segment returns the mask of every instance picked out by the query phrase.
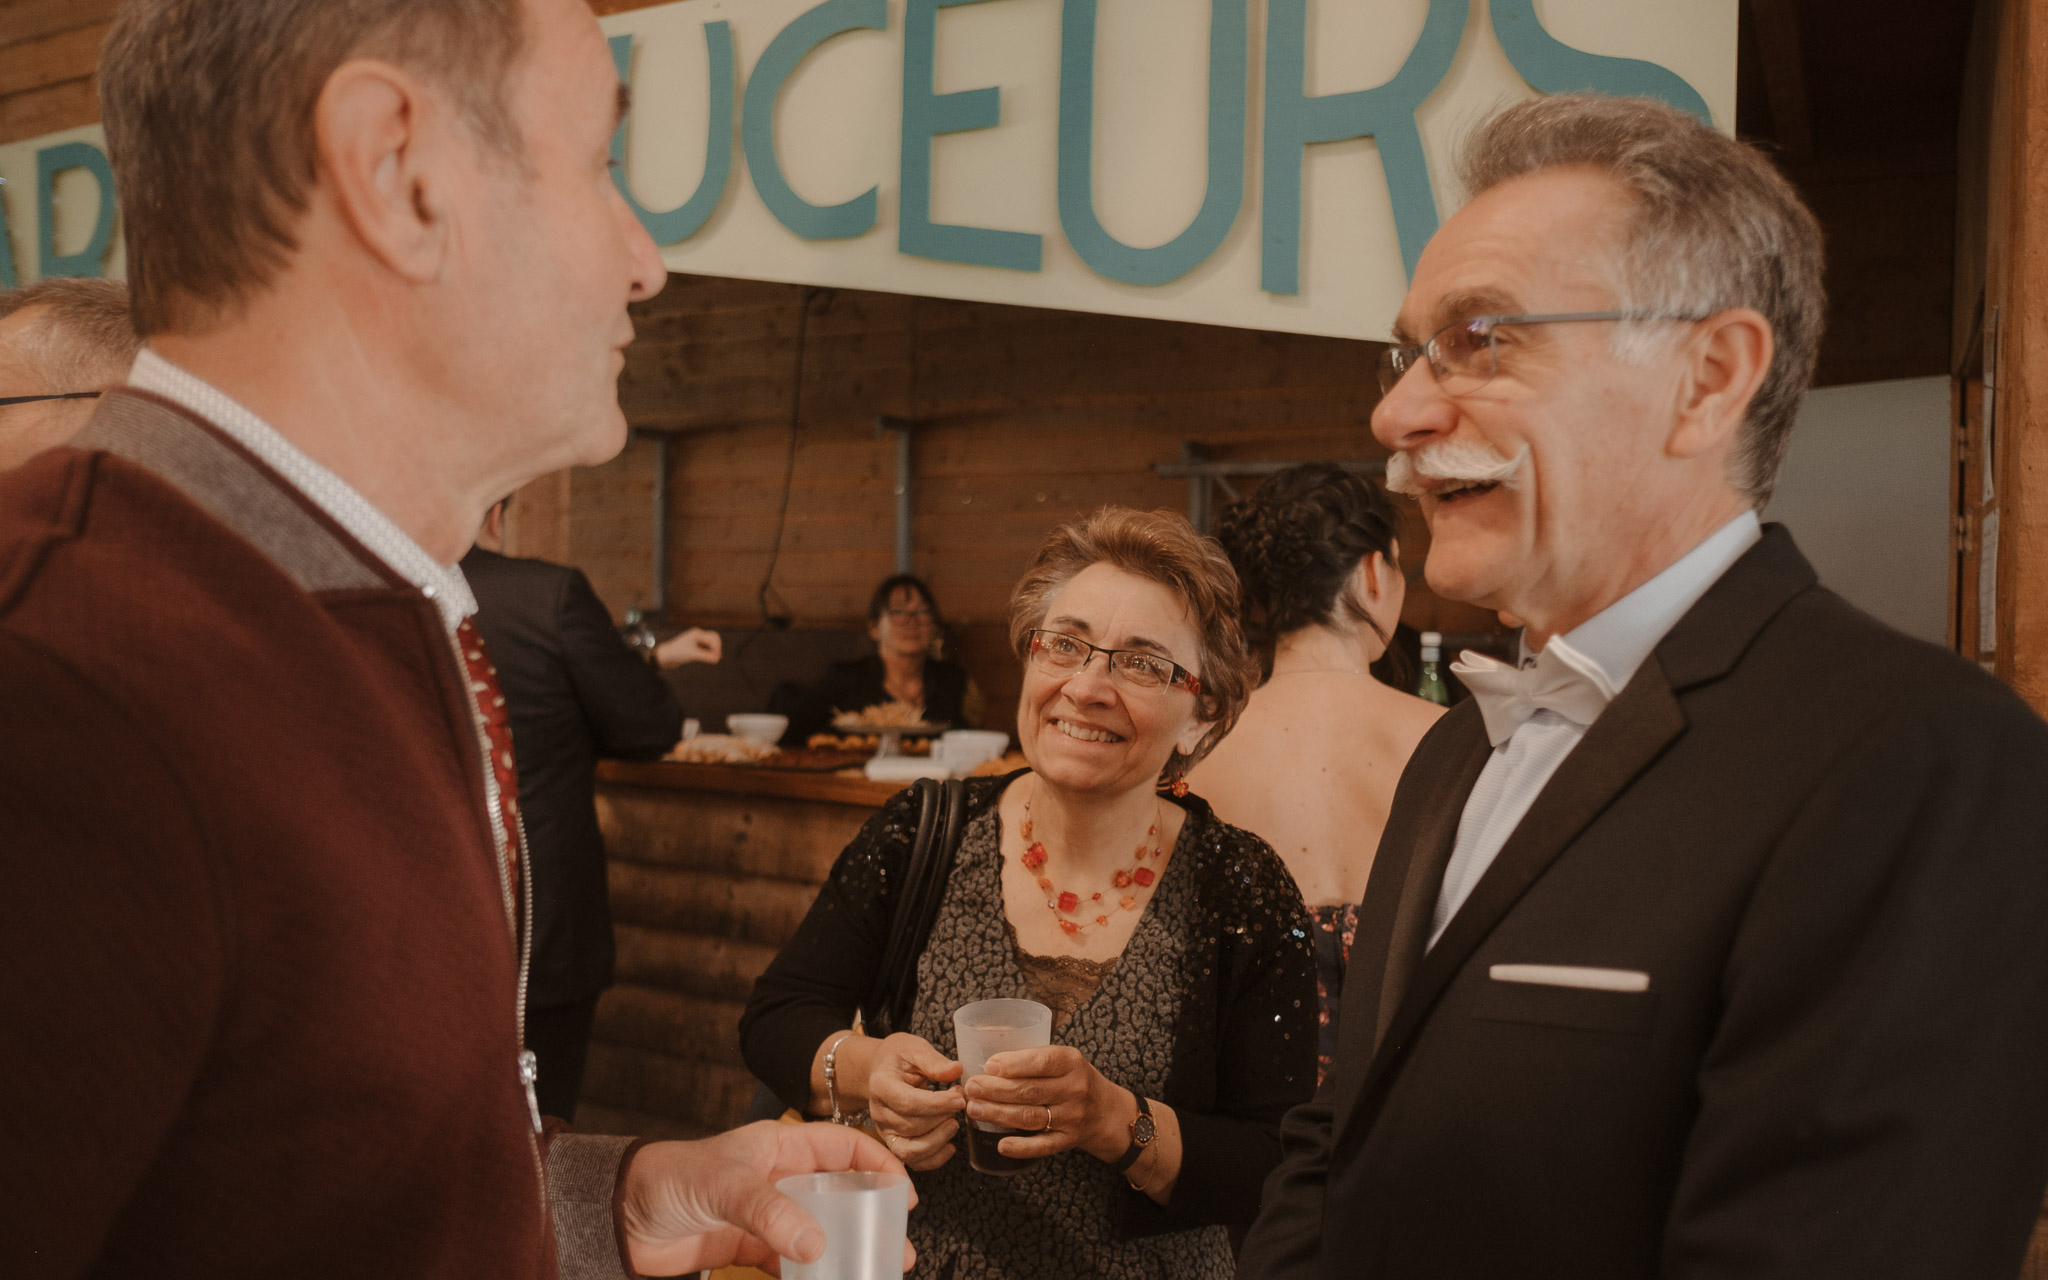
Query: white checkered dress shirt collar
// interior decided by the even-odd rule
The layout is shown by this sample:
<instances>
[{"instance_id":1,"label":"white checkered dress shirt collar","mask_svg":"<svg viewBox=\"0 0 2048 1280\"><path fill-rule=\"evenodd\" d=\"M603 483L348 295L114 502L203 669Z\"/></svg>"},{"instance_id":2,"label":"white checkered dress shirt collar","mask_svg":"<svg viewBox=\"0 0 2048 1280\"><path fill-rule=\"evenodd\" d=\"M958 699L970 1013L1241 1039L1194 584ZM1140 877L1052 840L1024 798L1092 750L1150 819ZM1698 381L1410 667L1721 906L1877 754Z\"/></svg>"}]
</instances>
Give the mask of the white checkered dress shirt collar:
<instances>
[{"instance_id":1,"label":"white checkered dress shirt collar","mask_svg":"<svg viewBox=\"0 0 2048 1280\"><path fill-rule=\"evenodd\" d=\"M155 394L188 410L220 429L283 477L400 576L420 589L436 606L452 634L464 618L476 612L477 603L459 567L440 564L393 521L337 475L313 459L272 426L215 387L146 348L135 359L128 385Z\"/></svg>"}]
</instances>

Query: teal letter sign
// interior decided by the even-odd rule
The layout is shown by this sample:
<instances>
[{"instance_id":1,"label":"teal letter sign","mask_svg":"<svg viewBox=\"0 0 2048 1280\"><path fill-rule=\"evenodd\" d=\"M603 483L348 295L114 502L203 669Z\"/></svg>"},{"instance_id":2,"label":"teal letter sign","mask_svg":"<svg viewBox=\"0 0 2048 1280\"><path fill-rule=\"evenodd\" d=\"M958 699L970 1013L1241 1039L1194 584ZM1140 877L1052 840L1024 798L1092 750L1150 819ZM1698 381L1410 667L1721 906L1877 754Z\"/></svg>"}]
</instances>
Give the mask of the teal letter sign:
<instances>
[{"instance_id":1,"label":"teal letter sign","mask_svg":"<svg viewBox=\"0 0 2048 1280\"><path fill-rule=\"evenodd\" d=\"M7 215L4 197L0 197L0 288L11 289L18 287L11 228Z\"/></svg>"},{"instance_id":2,"label":"teal letter sign","mask_svg":"<svg viewBox=\"0 0 2048 1280\"><path fill-rule=\"evenodd\" d=\"M812 240L848 238L863 234L876 223L877 191L874 187L846 202L831 206L814 205L797 194L784 178L774 143L774 113L783 85L806 55L830 37L855 29L887 29L887 0L827 0L791 22L773 39L756 64L745 89L741 130L743 147L756 190L773 215L798 236Z\"/></svg>"},{"instance_id":3,"label":"teal letter sign","mask_svg":"<svg viewBox=\"0 0 2048 1280\"><path fill-rule=\"evenodd\" d=\"M113 227L115 206L114 178L107 157L98 147L86 142L76 141L43 148L37 155L39 223L40 272L42 276L96 277L100 274ZM54 182L57 174L76 168L87 169L98 182L98 204L94 230L86 247L78 253L59 256L55 250Z\"/></svg>"},{"instance_id":4,"label":"teal letter sign","mask_svg":"<svg viewBox=\"0 0 2048 1280\"><path fill-rule=\"evenodd\" d=\"M1514 68L1532 87L1545 94L1592 90L1617 96L1648 96L1694 114L1711 126L1711 114L1699 93L1673 71L1649 62L1590 54L1564 45L1544 30L1536 14L1534 0L1492 0L1491 15L1495 34Z\"/></svg>"},{"instance_id":5,"label":"teal letter sign","mask_svg":"<svg viewBox=\"0 0 2048 1280\"><path fill-rule=\"evenodd\" d=\"M611 142L611 157L615 163L614 180L624 199L657 245L675 244L693 236L715 211L729 182L733 150L734 48L729 24L723 20L704 24L709 64L709 117L705 168L697 189L684 204L663 213L645 209L633 194L626 166L626 122L622 120ZM630 62L634 36L625 33L608 40L621 82L631 84Z\"/></svg>"},{"instance_id":6,"label":"teal letter sign","mask_svg":"<svg viewBox=\"0 0 2048 1280\"><path fill-rule=\"evenodd\" d=\"M1063 230L1081 259L1101 276L1131 284L1157 287L1186 274L1215 252L1234 224L1243 204L1247 33L1246 0L1212 0L1208 102L1208 182L1203 203L1193 221L1175 239L1154 248L1133 248L1107 233L1095 213L1092 188L1097 0L1066 0L1062 20L1058 178L1058 204Z\"/></svg>"},{"instance_id":7,"label":"teal letter sign","mask_svg":"<svg viewBox=\"0 0 2048 1280\"><path fill-rule=\"evenodd\" d=\"M1391 80L1373 89L1315 97L1306 96L1307 0L1271 0L1267 27L1262 213L1262 288L1276 294L1298 294L1303 150L1309 144L1372 135L1378 143L1404 261L1409 273L1437 224L1437 212L1414 111L1442 80L1457 52L1469 12L1470 0L1431 0L1423 31L1402 67Z\"/></svg>"},{"instance_id":8,"label":"teal letter sign","mask_svg":"<svg viewBox=\"0 0 2048 1280\"><path fill-rule=\"evenodd\" d=\"M937 9L984 0L908 0L905 19L901 141L901 220L898 249L904 253L939 260L1028 271L1040 270L1043 241L1035 234L935 223L931 221L932 141L935 135L991 128L1000 121L999 89L993 87L943 94L933 92Z\"/></svg>"}]
</instances>

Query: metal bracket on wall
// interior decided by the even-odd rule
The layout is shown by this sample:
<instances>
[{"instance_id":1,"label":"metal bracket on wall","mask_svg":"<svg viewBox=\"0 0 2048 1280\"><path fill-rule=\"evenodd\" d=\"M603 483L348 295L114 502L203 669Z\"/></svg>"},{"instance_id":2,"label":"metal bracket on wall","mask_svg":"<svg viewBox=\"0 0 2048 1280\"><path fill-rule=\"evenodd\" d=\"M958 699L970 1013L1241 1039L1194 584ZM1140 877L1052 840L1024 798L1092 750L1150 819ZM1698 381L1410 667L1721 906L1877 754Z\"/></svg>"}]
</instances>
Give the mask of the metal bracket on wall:
<instances>
[{"instance_id":1,"label":"metal bracket on wall","mask_svg":"<svg viewBox=\"0 0 2048 1280\"><path fill-rule=\"evenodd\" d=\"M1182 461L1154 464L1154 472L1163 478L1185 478L1188 482L1188 518L1198 531L1211 533L1215 514L1221 504L1216 501L1219 489L1225 502L1239 501L1244 495L1232 481L1238 479L1263 478L1300 464L1294 461L1221 461L1213 459L1209 446L1201 442L1187 441L1181 444ZM1384 459L1340 459L1333 464L1353 474L1382 475L1385 469Z\"/></svg>"},{"instance_id":2,"label":"metal bracket on wall","mask_svg":"<svg viewBox=\"0 0 2048 1280\"><path fill-rule=\"evenodd\" d=\"M914 475L912 436L919 422L887 414L876 417L875 436L878 440L891 431L896 434L895 528L894 545L895 574L907 574L912 572L913 479Z\"/></svg>"},{"instance_id":3,"label":"metal bracket on wall","mask_svg":"<svg viewBox=\"0 0 2048 1280\"><path fill-rule=\"evenodd\" d=\"M648 606L642 616L650 622L665 623L667 619L670 554L670 519L672 502L670 476L672 434L665 431L634 429L630 434L632 439L651 441L655 449L652 486L650 554L650 586Z\"/></svg>"}]
</instances>

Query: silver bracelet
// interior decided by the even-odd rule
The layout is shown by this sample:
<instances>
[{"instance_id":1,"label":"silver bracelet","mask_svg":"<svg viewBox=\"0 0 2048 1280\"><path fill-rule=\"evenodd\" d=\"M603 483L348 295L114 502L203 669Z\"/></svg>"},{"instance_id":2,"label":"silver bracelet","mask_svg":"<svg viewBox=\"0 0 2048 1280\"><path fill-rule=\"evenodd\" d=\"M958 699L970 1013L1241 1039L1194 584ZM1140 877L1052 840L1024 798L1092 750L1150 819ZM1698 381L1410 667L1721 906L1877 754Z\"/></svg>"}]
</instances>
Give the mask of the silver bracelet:
<instances>
[{"instance_id":1,"label":"silver bracelet","mask_svg":"<svg viewBox=\"0 0 2048 1280\"><path fill-rule=\"evenodd\" d=\"M832 1123L854 1127L864 1127L867 1122L867 1112L843 1113L837 1096L836 1081L836 1052L845 1039L858 1033L849 1030L839 1034L826 1049L823 1066L828 1098L832 1113L830 1119Z\"/></svg>"}]
</instances>

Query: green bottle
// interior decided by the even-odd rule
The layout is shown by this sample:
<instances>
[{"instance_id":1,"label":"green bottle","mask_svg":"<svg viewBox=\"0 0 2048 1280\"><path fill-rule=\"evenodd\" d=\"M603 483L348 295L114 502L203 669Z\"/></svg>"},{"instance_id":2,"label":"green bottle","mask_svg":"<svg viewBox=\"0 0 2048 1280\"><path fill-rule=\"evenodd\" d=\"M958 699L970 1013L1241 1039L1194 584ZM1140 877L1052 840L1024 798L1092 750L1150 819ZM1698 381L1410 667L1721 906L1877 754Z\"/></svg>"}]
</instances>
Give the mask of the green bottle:
<instances>
[{"instance_id":1,"label":"green bottle","mask_svg":"<svg viewBox=\"0 0 2048 1280\"><path fill-rule=\"evenodd\" d=\"M1450 703L1449 691L1440 670L1442 635L1435 631L1426 631L1421 634L1421 674L1416 691L1417 697L1447 707Z\"/></svg>"}]
</instances>

